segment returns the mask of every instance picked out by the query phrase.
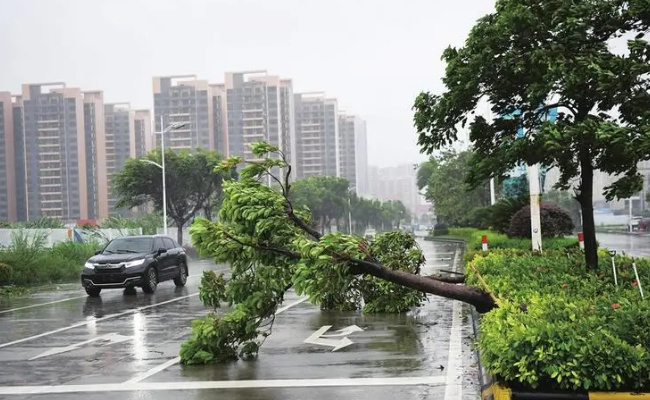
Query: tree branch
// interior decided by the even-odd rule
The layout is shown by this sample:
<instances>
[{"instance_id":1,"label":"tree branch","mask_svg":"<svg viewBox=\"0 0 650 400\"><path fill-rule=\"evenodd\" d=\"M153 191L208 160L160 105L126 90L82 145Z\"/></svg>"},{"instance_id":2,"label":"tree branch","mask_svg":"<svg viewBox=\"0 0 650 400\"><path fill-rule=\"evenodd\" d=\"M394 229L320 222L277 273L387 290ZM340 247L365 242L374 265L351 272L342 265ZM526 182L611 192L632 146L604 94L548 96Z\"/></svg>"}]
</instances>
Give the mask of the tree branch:
<instances>
[{"instance_id":1,"label":"tree branch","mask_svg":"<svg viewBox=\"0 0 650 400\"><path fill-rule=\"evenodd\" d=\"M276 253L290 258L297 259L301 259L302 257L299 253L284 249L274 246L267 245L263 245L245 242L231 235L223 229L223 234L228 238L233 241L245 247L250 247L254 248L258 250Z\"/></svg>"}]
</instances>

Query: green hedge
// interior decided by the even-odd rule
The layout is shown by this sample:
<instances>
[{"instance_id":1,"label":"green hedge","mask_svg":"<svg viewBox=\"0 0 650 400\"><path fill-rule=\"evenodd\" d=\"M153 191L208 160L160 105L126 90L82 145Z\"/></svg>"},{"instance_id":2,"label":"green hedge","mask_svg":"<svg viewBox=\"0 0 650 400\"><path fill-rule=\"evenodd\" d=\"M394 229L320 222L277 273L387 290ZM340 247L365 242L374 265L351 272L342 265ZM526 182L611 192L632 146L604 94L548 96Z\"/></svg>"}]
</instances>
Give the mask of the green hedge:
<instances>
[{"instance_id":1,"label":"green hedge","mask_svg":"<svg viewBox=\"0 0 650 400\"><path fill-rule=\"evenodd\" d=\"M532 242L530 239L518 238L510 238L506 235L491 231L485 230L480 230L472 228L449 228L449 237L466 240L468 251L482 250L481 239L483 235L487 235L488 241L488 247L490 250L503 249L513 249L530 250L532 247ZM542 245L543 250L563 249L575 247L579 247L577 237L558 237L554 238L543 238Z\"/></svg>"},{"instance_id":2,"label":"green hedge","mask_svg":"<svg viewBox=\"0 0 650 400\"><path fill-rule=\"evenodd\" d=\"M519 250L495 250L488 253L474 253L471 262L501 303L500 307L485 314L481 319L478 347L486 368L514 387L573 390L622 390L637 391L650 390L650 300L641 298L635 279L631 258L617 256L619 287L614 285L609 256L605 250L599 251L601 274L586 272L583 252L576 250L551 250L540 254ZM636 259L642 285L646 284L646 294L650 296L650 259ZM468 284L483 287L468 264L467 273Z\"/></svg>"}]
</instances>

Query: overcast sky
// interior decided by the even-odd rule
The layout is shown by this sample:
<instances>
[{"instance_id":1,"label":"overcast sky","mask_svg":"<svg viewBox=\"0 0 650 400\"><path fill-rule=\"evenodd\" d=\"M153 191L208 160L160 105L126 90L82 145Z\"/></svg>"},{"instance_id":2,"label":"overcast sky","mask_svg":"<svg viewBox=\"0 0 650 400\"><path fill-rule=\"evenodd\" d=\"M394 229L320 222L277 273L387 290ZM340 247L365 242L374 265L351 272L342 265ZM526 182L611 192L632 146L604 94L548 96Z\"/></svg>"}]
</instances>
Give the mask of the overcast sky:
<instances>
[{"instance_id":1,"label":"overcast sky","mask_svg":"<svg viewBox=\"0 0 650 400\"><path fill-rule=\"evenodd\" d=\"M151 77L158 75L194 74L215 83L222 82L224 72L265 69L271 74L293 79L295 91L323 91L339 100L339 109L362 116L368 123L369 164L383 166L417 162L425 158L419 152L413 127L411 106L416 95L423 90L441 91L444 66L439 57L446 46L460 46L476 20L494 8L493 0L204 0L0 0L0 91L19 92L22 83L61 81L84 90L103 90L105 102L129 102L137 108L152 108Z\"/></svg>"}]
</instances>

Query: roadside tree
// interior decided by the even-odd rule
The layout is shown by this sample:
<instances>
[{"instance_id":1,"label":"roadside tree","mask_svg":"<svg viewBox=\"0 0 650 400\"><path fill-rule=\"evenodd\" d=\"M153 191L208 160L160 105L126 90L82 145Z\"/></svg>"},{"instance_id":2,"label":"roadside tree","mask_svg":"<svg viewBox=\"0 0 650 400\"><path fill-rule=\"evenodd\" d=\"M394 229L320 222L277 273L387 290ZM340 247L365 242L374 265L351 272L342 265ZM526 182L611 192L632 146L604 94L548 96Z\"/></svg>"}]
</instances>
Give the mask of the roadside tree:
<instances>
[{"instance_id":1,"label":"roadside tree","mask_svg":"<svg viewBox=\"0 0 650 400\"><path fill-rule=\"evenodd\" d=\"M469 137L476 155L467 180L472 186L479 186L488 178L500 175L522 162L531 165L539 163L560 169L559 188L568 188L576 180L582 212L586 260L588 267L595 270L598 262L592 200L594 171L599 170L617 177L616 181L604 189L607 199L628 197L641 189L642 181L637 166L640 161L650 159L650 45L644 35L650 28L650 3L646 0L595 0L587 2L560 0L497 0L495 12L482 17L473 28L462 48L446 48L442 59L448 64L443 81L447 89L443 94L421 93L415 101L415 124L423 151L428 152L453 144L458 138L458 130L469 123ZM490 104L493 121L475 115L485 99ZM550 110L558 110L557 119L554 123L546 121Z\"/></svg>"},{"instance_id":2,"label":"roadside tree","mask_svg":"<svg viewBox=\"0 0 650 400\"><path fill-rule=\"evenodd\" d=\"M178 228L177 241L182 244L182 227L188 222L193 219L197 212L205 207L208 201L219 192L224 176L231 176L232 171L215 172L215 168L223 158L215 151L177 152L168 149L165 154L167 209L168 216ZM160 167L142 160L146 160L161 164L161 154L159 150L154 150L141 159L129 159L122 170L115 175L112 182L117 200L117 207L133 208L153 202L156 211L162 211L163 198L162 191L162 172Z\"/></svg>"}]
</instances>

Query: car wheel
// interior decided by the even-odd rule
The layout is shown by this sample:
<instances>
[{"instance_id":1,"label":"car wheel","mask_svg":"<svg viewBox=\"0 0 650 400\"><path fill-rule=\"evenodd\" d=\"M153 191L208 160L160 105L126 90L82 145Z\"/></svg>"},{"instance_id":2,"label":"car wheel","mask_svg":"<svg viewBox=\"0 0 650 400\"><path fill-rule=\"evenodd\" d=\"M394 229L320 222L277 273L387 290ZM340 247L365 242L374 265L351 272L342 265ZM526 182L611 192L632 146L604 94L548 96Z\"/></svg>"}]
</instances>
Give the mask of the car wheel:
<instances>
[{"instance_id":1,"label":"car wheel","mask_svg":"<svg viewBox=\"0 0 650 400\"><path fill-rule=\"evenodd\" d=\"M179 273L180 274L173 279L173 280L176 287L181 287L185 286L187 279L188 271L187 266L183 263L181 263L179 269L180 269Z\"/></svg>"},{"instance_id":2,"label":"car wheel","mask_svg":"<svg viewBox=\"0 0 650 400\"><path fill-rule=\"evenodd\" d=\"M90 287L86 287L85 290L88 296L93 297L99 297L101 290L101 288L100 288L92 286Z\"/></svg>"},{"instance_id":3,"label":"car wheel","mask_svg":"<svg viewBox=\"0 0 650 400\"><path fill-rule=\"evenodd\" d=\"M158 281L157 274L155 268L151 267L145 271L143 279L144 281L142 288L143 292L148 293L154 293L157 287Z\"/></svg>"}]
</instances>

